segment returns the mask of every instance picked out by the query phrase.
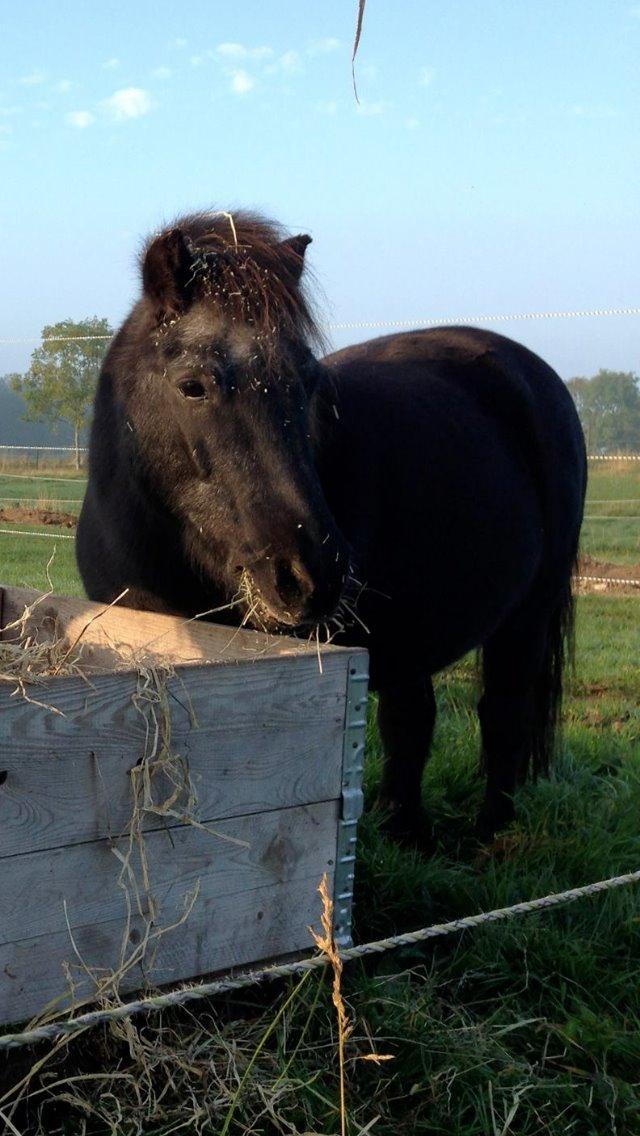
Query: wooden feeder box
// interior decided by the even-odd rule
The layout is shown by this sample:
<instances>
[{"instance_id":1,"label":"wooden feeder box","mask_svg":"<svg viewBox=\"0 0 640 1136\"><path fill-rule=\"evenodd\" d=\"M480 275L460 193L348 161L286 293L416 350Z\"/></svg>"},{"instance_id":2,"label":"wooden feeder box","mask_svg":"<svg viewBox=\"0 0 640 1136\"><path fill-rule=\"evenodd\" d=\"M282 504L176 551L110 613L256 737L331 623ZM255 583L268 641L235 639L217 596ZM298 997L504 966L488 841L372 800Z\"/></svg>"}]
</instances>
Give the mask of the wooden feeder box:
<instances>
[{"instance_id":1,"label":"wooden feeder box","mask_svg":"<svg viewBox=\"0 0 640 1136\"><path fill-rule=\"evenodd\" d=\"M313 948L309 927L319 923L318 883L326 872L334 902L334 932L339 945L349 945L356 831L362 800L361 785L367 686L367 653L361 650L321 646L283 637L53 596L39 600L35 591L0 587L0 638L15 642L18 632L9 626L31 608L22 630L39 643L74 644L70 659L82 648L77 674L65 669L35 685L0 680L0 1023L24 1020L54 1006L56 1013L99 996L104 977L120 971L120 991L173 984L211 973L260 965ZM150 776L151 795L138 815L137 839L132 839L135 771ZM168 730L177 765L155 767L153 757Z\"/></svg>"}]
</instances>

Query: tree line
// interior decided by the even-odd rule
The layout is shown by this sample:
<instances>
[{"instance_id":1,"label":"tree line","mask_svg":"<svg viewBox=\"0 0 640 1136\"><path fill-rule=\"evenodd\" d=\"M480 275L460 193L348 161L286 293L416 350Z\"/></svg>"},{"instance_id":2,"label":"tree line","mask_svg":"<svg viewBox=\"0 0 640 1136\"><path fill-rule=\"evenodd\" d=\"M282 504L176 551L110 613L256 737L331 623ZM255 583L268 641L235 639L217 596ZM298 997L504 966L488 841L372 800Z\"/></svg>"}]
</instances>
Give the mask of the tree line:
<instances>
[{"instance_id":1,"label":"tree line","mask_svg":"<svg viewBox=\"0 0 640 1136\"><path fill-rule=\"evenodd\" d=\"M588 453L602 454L622 452L640 452L640 379L632 372L622 372L602 369L591 378L576 376L566 383L574 401L583 427Z\"/></svg>"},{"instance_id":2,"label":"tree line","mask_svg":"<svg viewBox=\"0 0 640 1136\"><path fill-rule=\"evenodd\" d=\"M66 320L42 329L42 344L32 353L27 373L7 375L0 383L0 442L29 445L48 444L73 444L76 449L76 460L79 465L79 447L85 439L99 370L112 329L106 319L95 317L79 321ZM633 373L602 369L592 377L573 376L567 383L580 417L589 453L640 452L640 379Z\"/></svg>"}]
</instances>

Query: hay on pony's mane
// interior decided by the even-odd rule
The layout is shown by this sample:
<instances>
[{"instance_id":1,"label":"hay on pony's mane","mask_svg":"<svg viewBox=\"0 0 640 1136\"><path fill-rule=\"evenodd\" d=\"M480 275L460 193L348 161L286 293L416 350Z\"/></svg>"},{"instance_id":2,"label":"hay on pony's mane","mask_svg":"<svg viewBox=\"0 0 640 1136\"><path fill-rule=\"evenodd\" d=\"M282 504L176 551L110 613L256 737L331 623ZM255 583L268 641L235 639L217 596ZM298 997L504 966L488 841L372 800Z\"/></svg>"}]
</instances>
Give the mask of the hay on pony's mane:
<instances>
[{"instance_id":1,"label":"hay on pony's mane","mask_svg":"<svg viewBox=\"0 0 640 1136\"><path fill-rule=\"evenodd\" d=\"M253 326L260 337L269 342L277 330L308 341L324 351L324 338L301 280L301 255L287 239L287 234L279 224L256 213L241 211L235 213L221 212L200 212L180 217L146 242L141 257L142 263L152 243L179 229L193 248L194 279L199 282L202 296L210 296L217 307L234 321Z\"/></svg>"}]
</instances>

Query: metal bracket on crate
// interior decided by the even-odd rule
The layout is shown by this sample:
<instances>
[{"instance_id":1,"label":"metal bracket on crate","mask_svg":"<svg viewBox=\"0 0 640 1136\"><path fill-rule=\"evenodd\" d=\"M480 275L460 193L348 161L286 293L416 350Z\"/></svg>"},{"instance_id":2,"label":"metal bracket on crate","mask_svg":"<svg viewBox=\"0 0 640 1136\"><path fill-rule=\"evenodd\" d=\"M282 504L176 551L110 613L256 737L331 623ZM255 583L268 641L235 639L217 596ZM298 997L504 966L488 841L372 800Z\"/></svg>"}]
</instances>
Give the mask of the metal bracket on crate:
<instances>
[{"instance_id":1,"label":"metal bracket on crate","mask_svg":"<svg viewBox=\"0 0 640 1136\"><path fill-rule=\"evenodd\" d=\"M350 657L347 678L346 705L343 750L341 812L338 828L334 896L334 941L339 948L346 948L352 945L351 922L356 853L357 825L363 809L362 783L368 686L368 655L363 651Z\"/></svg>"}]
</instances>

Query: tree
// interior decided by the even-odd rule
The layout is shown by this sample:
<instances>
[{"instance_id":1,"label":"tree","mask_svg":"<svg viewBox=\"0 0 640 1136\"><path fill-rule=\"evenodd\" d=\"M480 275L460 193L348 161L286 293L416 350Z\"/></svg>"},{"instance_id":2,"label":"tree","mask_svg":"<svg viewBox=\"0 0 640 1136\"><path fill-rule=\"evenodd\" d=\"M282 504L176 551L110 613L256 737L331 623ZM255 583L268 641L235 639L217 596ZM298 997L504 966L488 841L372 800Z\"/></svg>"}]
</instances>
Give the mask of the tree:
<instances>
[{"instance_id":1,"label":"tree","mask_svg":"<svg viewBox=\"0 0 640 1136\"><path fill-rule=\"evenodd\" d=\"M22 396L27 408L24 417L25 421L46 422L54 426L63 420L73 428L76 468L79 468L79 445L81 432L86 427L107 342L113 333L107 320L95 317L77 322L67 320L43 328L41 345L32 353L30 367L26 374L10 376L10 387Z\"/></svg>"},{"instance_id":2,"label":"tree","mask_svg":"<svg viewBox=\"0 0 640 1136\"><path fill-rule=\"evenodd\" d=\"M602 369L592 378L577 377L568 381L567 385L574 399L585 435L588 451L610 453L618 451L627 452L640 450L640 390L637 377L631 372L618 372Z\"/></svg>"}]
</instances>

